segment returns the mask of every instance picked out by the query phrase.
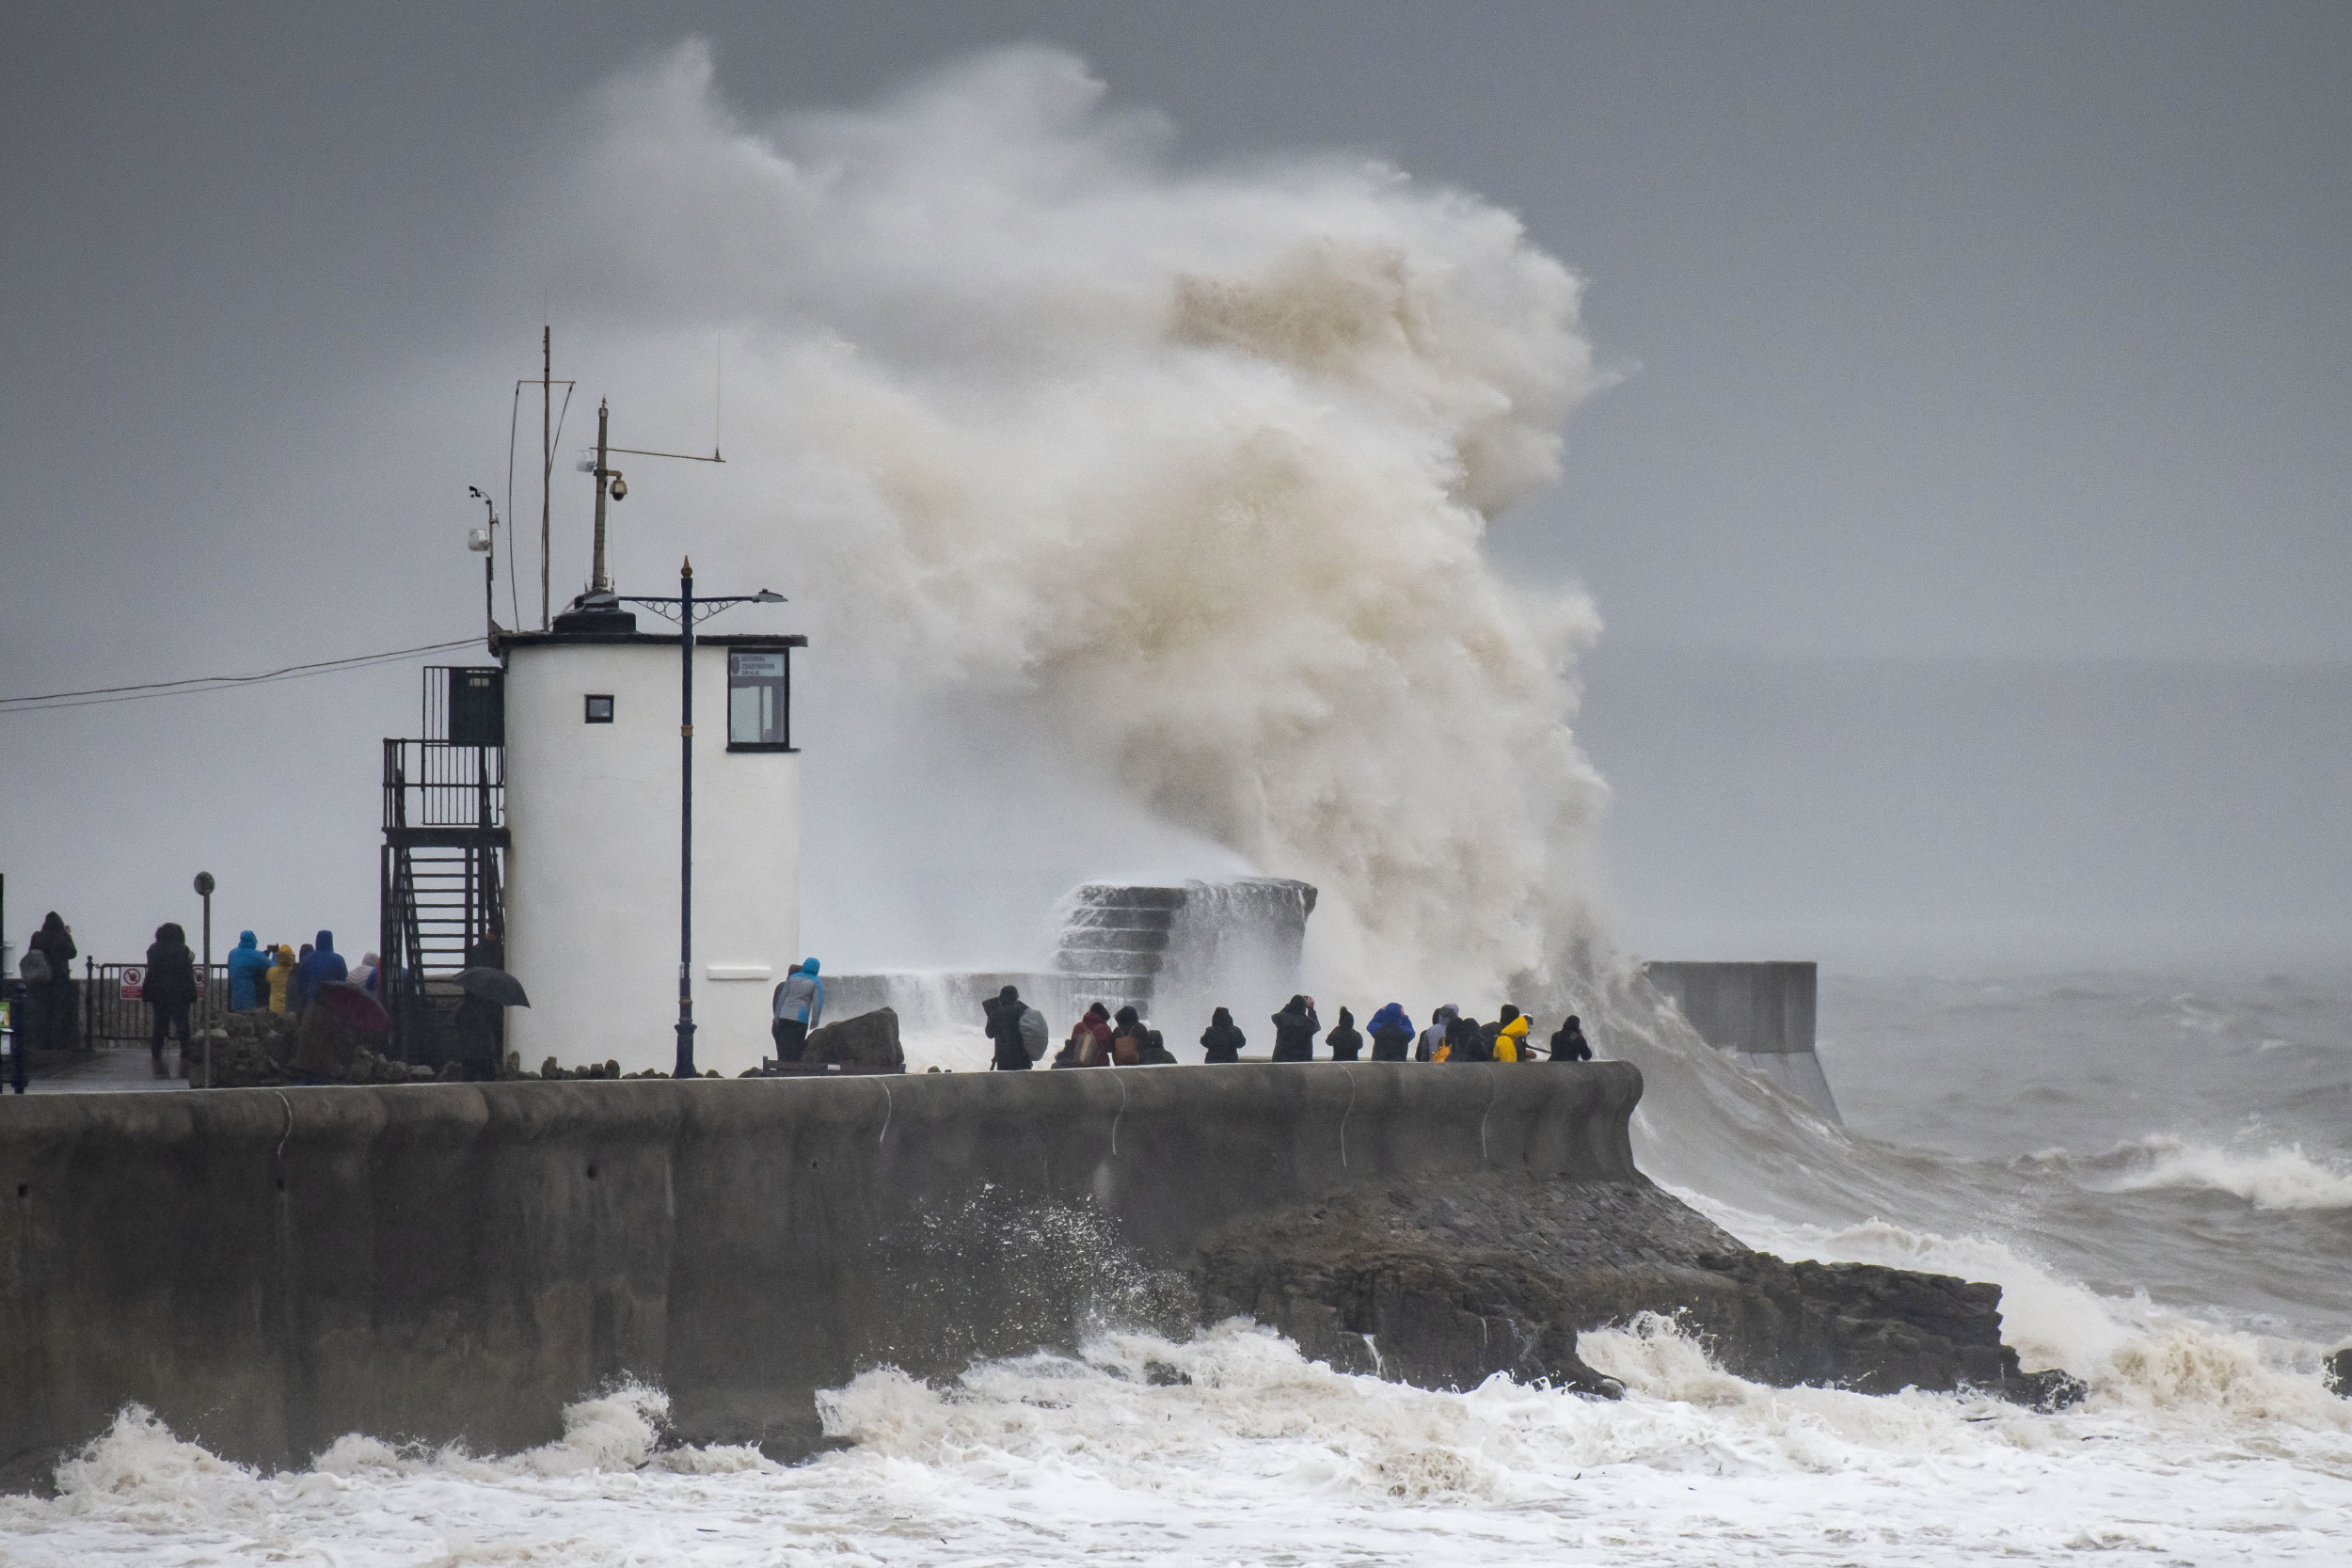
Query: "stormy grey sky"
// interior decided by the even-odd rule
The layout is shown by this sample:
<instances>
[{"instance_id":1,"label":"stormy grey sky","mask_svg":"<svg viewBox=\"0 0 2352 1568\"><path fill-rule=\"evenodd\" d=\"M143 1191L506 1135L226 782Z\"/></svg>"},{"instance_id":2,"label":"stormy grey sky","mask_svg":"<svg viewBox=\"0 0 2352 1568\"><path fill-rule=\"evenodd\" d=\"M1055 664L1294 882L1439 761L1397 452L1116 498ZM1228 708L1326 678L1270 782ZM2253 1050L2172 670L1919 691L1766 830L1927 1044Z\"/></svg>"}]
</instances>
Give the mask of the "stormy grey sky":
<instances>
[{"instance_id":1,"label":"stormy grey sky","mask_svg":"<svg viewBox=\"0 0 2352 1568\"><path fill-rule=\"evenodd\" d=\"M512 248L514 214L545 196L600 81L691 33L711 40L722 89L749 113L855 103L969 49L1039 40L1078 51L1123 103L1165 111L1193 160L1309 148L1359 149L1504 205L1588 282L1586 331L1619 381L1572 420L1565 483L1497 527L1497 558L1529 578L1584 581L1609 626L1588 673L1587 747L1619 790L1610 844L1629 938L1639 949L1930 950L1960 930L2136 940L2152 928L2293 948L2352 927L2352 844L2340 797L2352 754L2352 527L2349 522L2352 11L2341 6L1254 5L9 6L0 32L0 695L277 664L465 635L475 622L466 484L503 481L508 378L532 372L541 314L593 390L600 345L565 337L569 273ZM401 670L215 697L0 719L0 852L14 941L53 903L127 953L206 859L275 927L373 924L373 737L410 728L415 675ZM677 414L662 439L698 439L708 415L685 382L629 390ZM428 373L462 360L484 368L477 385L437 384Z\"/></svg>"}]
</instances>

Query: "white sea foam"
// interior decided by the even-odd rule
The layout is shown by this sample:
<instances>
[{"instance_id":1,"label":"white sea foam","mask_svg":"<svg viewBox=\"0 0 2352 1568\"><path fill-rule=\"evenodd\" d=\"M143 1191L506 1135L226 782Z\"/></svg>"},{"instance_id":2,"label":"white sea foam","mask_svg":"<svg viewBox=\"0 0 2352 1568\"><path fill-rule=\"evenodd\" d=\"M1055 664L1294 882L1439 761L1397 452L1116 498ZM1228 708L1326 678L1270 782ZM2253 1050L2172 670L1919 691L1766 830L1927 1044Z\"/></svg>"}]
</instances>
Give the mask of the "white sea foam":
<instances>
[{"instance_id":1,"label":"white sea foam","mask_svg":"<svg viewBox=\"0 0 2352 1568\"><path fill-rule=\"evenodd\" d=\"M2059 1366L2089 1382L2092 1411L2135 1411L2169 1430L2215 1423L2290 1426L2315 1432L2352 1433L2352 1404L2331 1393L2319 1372L2317 1346L2227 1328L2153 1305L2143 1297L2115 1298L2069 1282L2010 1242L1979 1236L1948 1238L1876 1221L1851 1227L1825 1227L1772 1220L1692 1193L1684 1197L1752 1245L1791 1259L1874 1263L2000 1284L2004 1338L2028 1370Z\"/></svg>"},{"instance_id":2,"label":"white sea foam","mask_svg":"<svg viewBox=\"0 0 2352 1568\"><path fill-rule=\"evenodd\" d=\"M2138 1548L2179 1561L2333 1562L2352 1541L2352 1443L2340 1429L2229 1419L2158 1423L2126 1403L2045 1417L1974 1396L1767 1389L1722 1372L1674 1325L1654 1318L1583 1338L1584 1354L1629 1386L1614 1404L1496 1379L1468 1393L1432 1392L1332 1372L1265 1331L1233 1321L1178 1342L1140 1334L1103 1334L1077 1358L1043 1354L981 1365L944 1386L878 1369L822 1397L827 1427L852 1446L788 1469L746 1450L659 1449L660 1395L628 1388L573 1408L562 1442L504 1459L403 1450L346 1438L310 1468L270 1477L220 1462L134 1410L61 1472L56 1499L0 1498L0 1557L36 1568L104 1561L256 1563L312 1557L358 1568L394 1564L1240 1562L1714 1563L1765 1555L1804 1563L2071 1561L2085 1548Z\"/></svg>"},{"instance_id":3,"label":"white sea foam","mask_svg":"<svg viewBox=\"0 0 2352 1568\"><path fill-rule=\"evenodd\" d=\"M2115 1153L2123 1167L2104 1178L2110 1191L2137 1191L2163 1188L2204 1189L2232 1194L2263 1210L2352 1210L2352 1174L2308 1156L2299 1144L2245 1151L2198 1144L2169 1135L2157 1135L2119 1147Z\"/></svg>"}]
</instances>

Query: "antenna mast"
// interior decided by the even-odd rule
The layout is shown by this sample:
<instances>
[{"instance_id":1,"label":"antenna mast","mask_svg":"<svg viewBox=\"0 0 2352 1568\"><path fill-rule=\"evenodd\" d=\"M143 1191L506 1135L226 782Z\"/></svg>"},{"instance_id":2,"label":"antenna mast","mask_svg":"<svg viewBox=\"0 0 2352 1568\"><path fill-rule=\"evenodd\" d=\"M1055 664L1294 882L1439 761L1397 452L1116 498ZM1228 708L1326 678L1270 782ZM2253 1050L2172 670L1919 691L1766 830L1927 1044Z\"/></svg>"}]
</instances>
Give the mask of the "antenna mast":
<instances>
[{"instance_id":1,"label":"antenna mast","mask_svg":"<svg viewBox=\"0 0 2352 1568\"><path fill-rule=\"evenodd\" d=\"M551 405L551 326L543 323L543 498L541 540L542 632L548 630L550 626L550 597L549 585L552 450Z\"/></svg>"}]
</instances>

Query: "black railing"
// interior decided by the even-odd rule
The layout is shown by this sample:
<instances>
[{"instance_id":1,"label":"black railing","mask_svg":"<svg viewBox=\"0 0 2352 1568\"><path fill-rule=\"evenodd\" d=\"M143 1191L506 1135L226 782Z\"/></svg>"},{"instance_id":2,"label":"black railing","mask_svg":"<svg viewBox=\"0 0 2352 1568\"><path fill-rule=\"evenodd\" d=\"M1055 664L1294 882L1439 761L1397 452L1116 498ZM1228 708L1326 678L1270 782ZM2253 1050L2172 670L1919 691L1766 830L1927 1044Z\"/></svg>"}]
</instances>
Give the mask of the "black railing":
<instances>
[{"instance_id":1,"label":"black railing","mask_svg":"<svg viewBox=\"0 0 2352 1568\"><path fill-rule=\"evenodd\" d=\"M79 1034L85 1049L95 1049L100 1043L150 1044L153 1012L142 998L124 997L126 972L143 972L143 964L103 963L86 958L80 999L81 1012ZM224 965L215 962L209 981L216 1019L229 1011L228 982ZM201 1001L190 1006L190 1031L203 1028L203 1012Z\"/></svg>"},{"instance_id":2,"label":"black railing","mask_svg":"<svg viewBox=\"0 0 2352 1568\"><path fill-rule=\"evenodd\" d=\"M500 828L503 826L503 747L466 745L443 740L388 738L383 741L383 825L386 830L418 828Z\"/></svg>"}]
</instances>

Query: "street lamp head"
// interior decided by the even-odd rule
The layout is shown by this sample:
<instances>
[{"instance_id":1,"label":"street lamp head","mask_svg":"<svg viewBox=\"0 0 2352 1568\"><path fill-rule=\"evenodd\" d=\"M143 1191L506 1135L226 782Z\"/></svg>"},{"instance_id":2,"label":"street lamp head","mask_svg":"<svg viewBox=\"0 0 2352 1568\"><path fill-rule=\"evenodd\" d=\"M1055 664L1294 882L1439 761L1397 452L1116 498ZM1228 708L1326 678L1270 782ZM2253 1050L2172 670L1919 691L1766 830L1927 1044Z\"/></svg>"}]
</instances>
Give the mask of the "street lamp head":
<instances>
[{"instance_id":1,"label":"street lamp head","mask_svg":"<svg viewBox=\"0 0 2352 1568\"><path fill-rule=\"evenodd\" d=\"M199 872L194 879L194 889L200 896L209 897L215 890L216 885L215 878L208 872Z\"/></svg>"},{"instance_id":2,"label":"street lamp head","mask_svg":"<svg viewBox=\"0 0 2352 1568\"><path fill-rule=\"evenodd\" d=\"M785 596L765 589L752 596L752 602L766 603L775 603L786 602Z\"/></svg>"}]
</instances>

